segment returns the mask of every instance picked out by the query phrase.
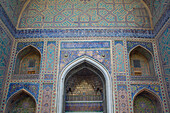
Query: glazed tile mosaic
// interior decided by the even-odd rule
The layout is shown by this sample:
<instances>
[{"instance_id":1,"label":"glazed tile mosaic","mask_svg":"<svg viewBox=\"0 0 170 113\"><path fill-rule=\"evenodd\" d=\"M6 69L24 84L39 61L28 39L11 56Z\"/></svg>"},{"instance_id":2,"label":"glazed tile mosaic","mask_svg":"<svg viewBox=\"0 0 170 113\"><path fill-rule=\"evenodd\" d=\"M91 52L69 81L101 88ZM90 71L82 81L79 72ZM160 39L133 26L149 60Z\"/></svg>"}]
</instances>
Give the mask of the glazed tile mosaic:
<instances>
[{"instance_id":1,"label":"glazed tile mosaic","mask_svg":"<svg viewBox=\"0 0 170 113\"><path fill-rule=\"evenodd\" d=\"M116 54L115 52L116 58L116 63L117 65L116 66L117 72L124 72L125 70L124 61L124 57L123 50L124 52L123 42L121 41L115 41L115 48Z\"/></svg>"},{"instance_id":2,"label":"glazed tile mosaic","mask_svg":"<svg viewBox=\"0 0 170 113\"><path fill-rule=\"evenodd\" d=\"M108 50L71 50L73 51L67 50L62 50L60 54L60 71L67 65L72 61L73 61L78 58L84 55L88 56L93 58L104 65L109 71L111 74L111 70L110 65L111 65L109 61L110 61L110 51Z\"/></svg>"},{"instance_id":3,"label":"glazed tile mosaic","mask_svg":"<svg viewBox=\"0 0 170 113\"><path fill-rule=\"evenodd\" d=\"M62 26L60 25L67 26L71 25L80 26L89 26L93 21L94 23L91 25L100 25L100 20L104 18L105 20L105 24L103 21L103 25L108 26L124 26L128 24L130 24L127 26L139 26L143 24L139 23L135 23L134 20L138 20L138 18L134 18L134 16L137 12L139 10L129 10L135 7L136 8L140 8L144 11L146 11L145 7L141 7L141 5L140 1L135 2L135 1L130 0L126 1L120 1L116 0L112 1L104 0L99 0L95 2L91 1L83 1L79 0L75 1L71 1L63 0L59 2L55 0L38 0L29 2L25 0L21 1L15 0L16 1L10 0L3 0L1 4L4 9L14 25L15 25L17 24L17 20L20 14L20 10L24 9L24 8L26 4L29 8L24 11L22 15L20 28L21 27L27 27L21 22L25 20L27 20L30 25L31 22L37 24L32 24L31 28L32 27L41 27L40 21L41 22L45 22L43 26L47 27L48 26L53 26L55 25L51 22L55 21L58 22L62 22L64 23L59 23L54 26L58 25L60 27ZM150 11L153 15L153 21L154 25L155 25L167 6L168 2L168 0L153 0L151 1L147 0L143 0L145 4L147 4ZM124 23L118 23L115 25L108 22L119 22L119 21ZM88 9L86 10L87 13L83 12L84 8ZM119 12L123 12L123 15L119 15ZM146 12L142 15L144 16L148 15ZM30 17L25 15L25 13L29 13L27 15L30 15ZM52 12L53 10L57 12L56 13ZM36 16L36 19L31 19ZM67 20L68 17L70 17L70 20ZM55 4L58 7L54 7ZM91 11L90 13L90 9L94 9ZM130 22L131 23L126 23L126 22ZM147 21L149 22L149 18ZM99 22L97 24L95 22ZM29 11L32 10L32 12ZM34 9L39 9L37 10ZM48 15L46 14L49 13ZM92 13L93 15L90 14Z\"/></svg>"},{"instance_id":4,"label":"glazed tile mosaic","mask_svg":"<svg viewBox=\"0 0 170 113\"><path fill-rule=\"evenodd\" d=\"M91 28L95 27L110 28L118 27L131 28L151 28L151 24L149 15L146 9L143 5L139 0L135 1L135 0L118 1L116 0L112 1L107 0L87 1L84 2L79 0L70 0L72 1L64 0L59 1L55 0L51 0L53 1L48 0L44 1L45 0L36 0L34 1L30 1L30 2L25 10L23 11L18 27L22 29L27 28L60 28Z\"/></svg>"},{"instance_id":5,"label":"glazed tile mosaic","mask_svg":"<svg viewBox=\"0 0 170 113\"><path fill-rule=\"evenodd\" d=\"M53 63L55 60L55 52L56 42L48 42L47 45L47 51L46 56L47 54L46 59L46 70L49 71L54 71L54 63Z\"/></svg>"},{"instance_id":6,"label":"glazed tile mosaic","mask_svg":"<svg viewBox=\"0 0 170 113\"><path fill-rule=\"evenodd\" d=\"M51 96L52 92L53 88L52 90L53 86L53 84L43 84L43 97L42 108L42 112L50 113L49 112L51 111L51 107L52 95Z\"/></svg>"}]
</instances>

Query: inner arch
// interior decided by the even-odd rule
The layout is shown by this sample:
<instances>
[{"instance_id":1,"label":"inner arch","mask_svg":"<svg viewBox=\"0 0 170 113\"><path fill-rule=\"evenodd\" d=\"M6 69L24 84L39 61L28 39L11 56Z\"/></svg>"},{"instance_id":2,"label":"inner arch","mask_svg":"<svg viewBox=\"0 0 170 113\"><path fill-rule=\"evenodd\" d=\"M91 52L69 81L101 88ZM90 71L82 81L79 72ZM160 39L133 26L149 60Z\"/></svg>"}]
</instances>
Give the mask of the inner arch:
<instances>
[{"instance_id":1,"label":"inner arch","mask_svg":"<svg viewBox=\"0 0 170 113\"><path fill-rule=\"evenodd\" d=\"M93 66L85 62L72 69L69 73L68 73L65 80L64 97L64 105L65 105L63 109L65 109L62 111L69 112L99 112L106 113L106 104L105 80L101 72Z\"/></svg>"}]
</instances>

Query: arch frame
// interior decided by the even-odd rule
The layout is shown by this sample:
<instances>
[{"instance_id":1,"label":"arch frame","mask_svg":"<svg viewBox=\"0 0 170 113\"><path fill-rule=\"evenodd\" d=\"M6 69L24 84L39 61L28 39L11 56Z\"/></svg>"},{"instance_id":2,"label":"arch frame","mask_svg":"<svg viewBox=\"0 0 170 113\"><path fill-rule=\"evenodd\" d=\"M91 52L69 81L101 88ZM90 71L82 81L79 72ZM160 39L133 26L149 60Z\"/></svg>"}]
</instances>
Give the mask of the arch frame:
<instances>
[{"instance_id":1,"label":"arch frame","mask_svg":"<svg viewBox=\"0 0 170 113\"><path fill-rule=\"evenodd\" d=\"M153 63L153 71L154 71L154 76L157 77L157 75L155 71L155 66L156 64L155 63L154 55L153 55L154 53L153 53L145 47L141 45L136 45L135 47L132 48L132 49L130 49L130 51L128 52L129 64L130 65L130 56L132 51L139 47L145 50L151 55L152 58L151 59L152 59L152 63ZM129 70L131 72L131 69ZM153 51L154 52L154 51ZM130 66L129 67L130 67Z\"/></svg>"},{"instance_id":2,"label":"arch frame","mask_svg":"<svg viewBox=\"0 0 170 113\"><path fill-rule=\"evenodd\" d=\"M38 51L40 56L40 66L41 64L41 56L42 58L41 52L38 48L30 44L24 47L15 54L15 59L14 63L15 61L14 65L15 63L14 68L14 72L12 73L17 74L15 72L16 68L16 64L18 57L19 54L23 51L29 47L31 47ZM39 72L40 74L40 69L41 65L39 68ZM23 58L27 56L27 54L23 57ZM19 64L19 68L20 69L20 66ZM30 54L29 52L28 54ZM19 70L19 72L21 71ZM22 61L22 60L21 59L21 61Z\"/></svg>"},{"instance_id":3,"label":"arch frame","mask_svg":"<svg viewBox=\"0 0 170 113\"><path fill-rule=\"evenodd\" d=\"M162 101L160 97L161 96L159 96L154 92L147 88L142 88L142 89L135 93L135 95L133 97L133 106L134 106L134 102L136 97L140 94L145 91L153 95L155 99L156 98L157 99L161 106L161 111L163 111L163 106ZM133 113L134 113L134 108L133 109Z\"/></svg>"},{"instance_id":4,"label":"arch frame","mask_svg":"<svg viewBox=\"0 0 170 113\"><path fill-rule=\"evenodd\" d=\"M112 86L111 77L108 71L103 65L92 58L91 58L87 56L82 56L78 58L71 62L63 69L59 75L59 76L58 80L59 84L57 92L56 107L56 112L58 113L62 113L63 111L63 106L64 102L63 98L64 94L64 87L65 79L68 73L73 69L80 64L84 63L85 62L86 62L97 68L99 70L100 70L104 77L106 82L106 97L107 107L106 109L107 113L113 113L113 106L112 101L113 99L112 94L113 90L112 92Z\"/></svg>"},{"instance_id":5,"label":"arch frame","mask_svg":"<svg viewBox=\"0 0 170 113\"><path fill-rule=\"evenodd\" d=\"M35 110L37 110L37 101L35 97L28 91L25 89L23 88L14 93L7 99L4 111L6 112L7 108L6 110L9 100L10 102L10 98L11 99L22 92L26 93L28 95L34 99L35 103L36 107L35 105ZM37 112L36 111L36 113L37 113Z\"/></svg>"}]
</instances>

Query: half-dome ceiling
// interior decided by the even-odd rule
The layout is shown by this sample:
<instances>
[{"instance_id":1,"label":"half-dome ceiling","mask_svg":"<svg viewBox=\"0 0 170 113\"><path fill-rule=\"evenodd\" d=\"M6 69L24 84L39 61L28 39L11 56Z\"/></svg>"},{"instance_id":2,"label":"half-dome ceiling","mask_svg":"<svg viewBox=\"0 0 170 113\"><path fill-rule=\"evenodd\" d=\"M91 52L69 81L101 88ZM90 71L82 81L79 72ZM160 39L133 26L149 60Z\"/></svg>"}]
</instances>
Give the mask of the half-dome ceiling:
<instances>
[{"instance_id":1,"label":"half-dome ceiling","mask_svg":"<svg viewBox=\"0 0 170 113\"><path fill-rule=\"evenodd\" d=\"M166 6L168 0L94 0L39 0L2 0L0 3L4 9L14 26L18 29L39 29L48 28L63 29L61 28L76 29L78 28L83 29L101 28L132 29L148 29L152 28L152 20L153 22L153 27L157 22L167 5Z\"/></svg>"},{"instance_id":2,"label":"half-dome ceiling","mask_svg":"<svg viewBox=\"0 0 170 113\"><path fill-rule=\"evenodd\" d=\"M96 1L90 0L38 0L32 0L28 5L23 12L19 22L18 28L22 29L27 28L67 28L71 29L78 28L133 28L151 28L151 24L150 17L146 8L143 3L139 0L94 0Z\"/></svg>"}]
</instances>

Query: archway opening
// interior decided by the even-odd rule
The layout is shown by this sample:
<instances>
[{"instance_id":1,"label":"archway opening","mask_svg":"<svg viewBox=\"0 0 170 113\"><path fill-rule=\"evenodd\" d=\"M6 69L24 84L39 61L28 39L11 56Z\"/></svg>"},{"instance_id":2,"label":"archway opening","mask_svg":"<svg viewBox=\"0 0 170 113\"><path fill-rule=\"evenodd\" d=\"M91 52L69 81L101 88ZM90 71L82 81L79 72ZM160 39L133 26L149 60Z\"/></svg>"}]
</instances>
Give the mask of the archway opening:
<instances>
[{"instance_id":1,"label":"archway opening","mask_svg":"<svg viewBox=\"0 0 170 113\"><path fill-rule=\"evenodd\" d=\"M6 112L4 113L36 113L36 102L35 100L31 95L24 91L20 91L14 95L11 97L10 97L6 106L6 110L5 110Z\"/></svg>"},{"instance_id":2,"label":"archway opening","mask_svg":"<svg viewBox=\"0 0 170 113\"><path fill-rule=\"evenodd\" d=\"M135 48L131 51L130 56L130 61L131 75L134 76L154 76L154 67L153 58L150 52L142 47L140 46L139 46Z\"/></svg>"},{"instance_id":3,"label":"archway opening","mask_svg":"<svg viewBox=\"0 0 170 113\"><path fill-rule=\"evenodd\" d=\"M40 53L36 48L32 46L29 46L27 47L18 53L15 66L15 70L14 73L17 74L39 74L40 66L40 61L41 57Z\"/></svg>"},{"instance_id":4,"label":"archway opening","mask_svg":"<svg viewBox=\"0 0 170 113\"><path fill-rule=\"evenodd\" d=\"M161 104L159 100L156 96L151 93L147 91L143 91L134 98L134 106L133 104L134 108L134 113L162 113Z\"/></svg>"},{"instance_id":5,"label":"archway opening","mask_svg":"<svg viewBox=\"0 0 170 113\"><path fill-rule=\"evenodd\" d=\"M71 70L70 70L65 79L64 86L64 103L63 110L65 113L70 112L97 112L106 113L107 109L106 111L107 104L106 106L106 84L105 79L102 73L97 68L86 62L83 63L75 67Z\"/></svg>"}]
</instances>

